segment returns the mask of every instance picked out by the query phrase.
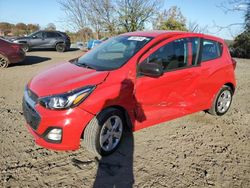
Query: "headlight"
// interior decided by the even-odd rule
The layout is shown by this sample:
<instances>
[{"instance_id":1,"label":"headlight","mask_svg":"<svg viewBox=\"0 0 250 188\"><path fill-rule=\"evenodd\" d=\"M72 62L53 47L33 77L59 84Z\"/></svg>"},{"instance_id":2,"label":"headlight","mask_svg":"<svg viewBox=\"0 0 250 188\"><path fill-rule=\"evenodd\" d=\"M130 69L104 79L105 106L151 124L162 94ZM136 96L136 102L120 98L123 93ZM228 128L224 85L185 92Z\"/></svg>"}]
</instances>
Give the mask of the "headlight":
<instances>
[{"instance_id":1,"label":"headlight","mask_svg":"<svg viewBox=\"0 0 250 188\"><path fill-rule=\"evenodd\" d=\"M45 97L39 99L39 103L43 106L49 109L65 109L74 107L80 104L83 100L87 98L89 94L93 91L95 87L93 86L88 86L86 87L72 91L67 93L56 95Z\"/></svg>"}]
</instances>

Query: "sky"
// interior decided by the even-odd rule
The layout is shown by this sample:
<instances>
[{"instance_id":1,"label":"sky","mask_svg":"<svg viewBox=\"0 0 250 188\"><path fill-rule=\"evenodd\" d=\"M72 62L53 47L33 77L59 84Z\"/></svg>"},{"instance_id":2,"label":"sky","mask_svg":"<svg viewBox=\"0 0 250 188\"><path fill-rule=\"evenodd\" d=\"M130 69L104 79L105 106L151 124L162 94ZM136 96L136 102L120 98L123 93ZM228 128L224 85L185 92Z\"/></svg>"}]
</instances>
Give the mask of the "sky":
<instances>
[{"instance_id":1,"label":"sky","mask_svg":"<svg viewBox=\"0 0 250 188\"><path fill-rule=\"evenodd\" d=\"M236 26L232 27L231 31L225 30L218 32L218 29L213 26L217 25L224 26L234 23L242 23L244 20L244 15L242 15L242 12L236 12L226 13L217 6L224 2L227 0L163 0L164 4L163 9L168 9L172 6L176 6L180 8L182 13L187 19L188 21L197 22L201 27L208 26L209 33L225 39L231 39L242 31L242 29L240 26ZM71 30L70 29L65 22L61 20L65 20L65 16L64 12L61 8L58 0L0 0L0 22L9 22L15 24L20 22L27 23L39 24L41 28L45 27L49 23L54 23L59 31Z\"/></svg>"}]
</instances>

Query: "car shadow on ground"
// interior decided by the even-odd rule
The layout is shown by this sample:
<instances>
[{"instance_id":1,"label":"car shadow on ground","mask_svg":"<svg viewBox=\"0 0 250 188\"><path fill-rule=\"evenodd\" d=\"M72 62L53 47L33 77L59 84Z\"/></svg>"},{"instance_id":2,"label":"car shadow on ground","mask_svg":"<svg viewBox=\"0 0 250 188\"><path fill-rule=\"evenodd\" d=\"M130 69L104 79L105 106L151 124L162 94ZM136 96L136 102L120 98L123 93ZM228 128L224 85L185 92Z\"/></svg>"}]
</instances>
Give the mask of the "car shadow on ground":
<instances>
[{"instance_id":1,"label":"car shadow on ground","mask_svg":"<svg viewBox=\"0 0 250 188\"><path fill-rule=\"evenodd\" d=\"M134 142L133 134L131 131L127 131L124 136L124 138L118 150L114 153L108 156L100 158L101 159L97 160L98 168L96 175L95 181L93 185L93 188L106 188L111 187L132 188L134 183L133 164Z\"/></svg>"},{"instance_id":2,"label":"car shadow on ground","mask_svg":"<svg viewBox=\"0 0 250 188\"><path fill-rule=\"evenodd\" d=\"M33 56L27 55L29 56L26 56L25 60L19 63L14 64L10 64L10 67L15 66L25 66L41 63L52 59L48 57Z\"/></svg>"},{"instance_id":3,"label":"car shadow on ground","mask_svg":"<svg viewBox=\"0 0 250 188\"><path fill-rule=\"evenodd\" d=\"M125 130L121 144L117 150L111 155L98 158L95 158L95 162L97 166L97 171L94 183L93 184L93 188L132 188L134 183L133 163L134 147L134 139L132 130L135 123L128 120L126 124ZM137 112L138 114L140 111L140 118L135 117L137 121L144 121L146 118L143 110L141 104L137 100L134 94L134 84L131 79L126 79L122 81L119 94L116 98L105 100L104 108L111 105L115 101L120 99L120 97L124 96L124 92L128 95L128 99L132 100L136 104ZM75 158L72 162L76 164L75 162L86 164Z\"/></svg>"}]
</instances>

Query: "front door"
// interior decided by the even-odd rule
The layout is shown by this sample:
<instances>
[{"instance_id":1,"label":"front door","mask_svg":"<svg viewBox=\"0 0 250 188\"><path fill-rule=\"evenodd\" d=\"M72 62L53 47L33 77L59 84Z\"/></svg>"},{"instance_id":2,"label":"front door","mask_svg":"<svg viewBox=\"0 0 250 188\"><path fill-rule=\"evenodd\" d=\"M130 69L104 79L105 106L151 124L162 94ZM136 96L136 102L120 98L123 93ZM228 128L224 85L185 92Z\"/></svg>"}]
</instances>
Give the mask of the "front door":
<instances>
[{"instance_id":1,"label":"front door","mask_svg":"<svg viewBox=\"0 0 250 188\"><path fill-rule=\"evenodd\" d=\"M30 42L30 46L34 48L39 48L43 47L43 46L45 42L44 38L44 34L41 30L40 32L38 32L31 36Z\"/></svg>"},{"instance_id":2,"label":"front door","mask_svg":"<svg viewBox=\"0 0 250 188\"><path fill-rule=\"evenodd\" d=\"M201 103L199 96L200 94L197 88L200 83L200 69L198 57L198 53L200 45L200 38L181 38L170 41L166 41L156 47L149 56L144 58L141 62L158 63L162 65L165 73L162 76L155 78L142 75L138 75L135 87L135 96L137 103L137 107L136 112L137 120L135 129L138 129L178 117L198 110Z\"/></svg>"}]
</instances>

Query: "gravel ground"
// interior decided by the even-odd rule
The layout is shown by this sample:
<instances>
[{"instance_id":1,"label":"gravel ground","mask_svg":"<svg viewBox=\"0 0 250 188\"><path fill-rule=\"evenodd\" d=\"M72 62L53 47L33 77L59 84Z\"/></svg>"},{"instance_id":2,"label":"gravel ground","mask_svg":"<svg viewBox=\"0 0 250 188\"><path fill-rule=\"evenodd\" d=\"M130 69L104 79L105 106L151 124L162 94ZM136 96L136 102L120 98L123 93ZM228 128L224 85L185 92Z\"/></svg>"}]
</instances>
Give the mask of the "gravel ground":
<instances>
[{"instance_id":1,"label":"gravel ground","mask_svg":"<svg viewBox=\"0 0 250 188\"><path fill-rule=\"evenodd\" d=\"M237 81L238 85L231 108L224 117L217 117L201 112L190 115L145 129L136 132L132 135L127 134L125 139L119 150L111 156L99 159L94 156L83 148L73 152L56 152L39 147L33 142L33 138L26 129L21 107L21 101L25 84L37 73L64 60L68 60L80 55L82 51L72 51L64 53L59 53L52 51L36 51L27 53L27 57L24 63L10 67L4 70L0 70L0 144L1 148L0 159L0 187L119 187L236 187L250 187L250 64L250 60L237 59L238 62L236 72Z\"/></svg>"}]
</instances>

